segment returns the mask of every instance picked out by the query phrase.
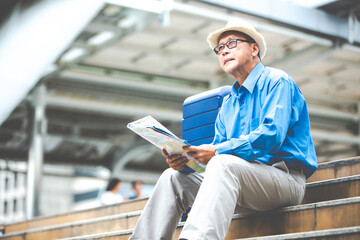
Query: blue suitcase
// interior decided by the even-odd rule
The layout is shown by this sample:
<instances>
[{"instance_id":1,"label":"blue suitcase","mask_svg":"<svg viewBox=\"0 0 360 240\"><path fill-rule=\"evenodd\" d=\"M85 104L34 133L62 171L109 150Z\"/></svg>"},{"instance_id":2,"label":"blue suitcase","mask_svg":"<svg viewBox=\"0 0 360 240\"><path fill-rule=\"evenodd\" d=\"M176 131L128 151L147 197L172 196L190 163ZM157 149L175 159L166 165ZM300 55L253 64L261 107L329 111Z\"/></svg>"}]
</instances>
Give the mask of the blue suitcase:
<instances>
[{"instance_id":1,"label":"blue suitcase","mask_svg":"<svg viewBox=\"0 0 360 240\"><path fill-rule=\"evenodd\" d=\"M197 146L203 144L208 144L212 142L214 137L215 129L215 121L219 111L222 105L223 99L226 95L228 95L231 89L231 86L225 86L215 89L211 90L191 96L185 99L183 106L182 134L182 139L185 139L191 145Z\"/></svg>"}]
</instances>

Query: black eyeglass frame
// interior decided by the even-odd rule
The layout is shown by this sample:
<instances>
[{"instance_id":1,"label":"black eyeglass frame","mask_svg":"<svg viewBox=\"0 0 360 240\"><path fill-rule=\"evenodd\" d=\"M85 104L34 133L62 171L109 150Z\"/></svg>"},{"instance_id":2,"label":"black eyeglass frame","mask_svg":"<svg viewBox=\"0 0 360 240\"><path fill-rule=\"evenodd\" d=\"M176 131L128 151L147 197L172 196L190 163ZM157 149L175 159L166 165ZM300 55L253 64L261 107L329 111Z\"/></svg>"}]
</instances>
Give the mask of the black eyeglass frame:
<instances>
[{"instance_id":1,"label":"black eyeglass frame","mask_svg":"<svg viewBox=\"0 0 360 240\"><path fill-rule=\"evenodd\" d=\"M230 39L230 40L223 44L217 45L213 50L217 56L218 55L222 53L222 52L225 48L225 45L228 49L232 49L236 47L237 47L237 43L238 41L252 43L256 43L253 41L242 39ZM229 45L230 42L234 42L235 40L235 45L231 47ZM220 51L216 49L218 49L223 46L224 48Z\"/></svg>"}]
</instances>

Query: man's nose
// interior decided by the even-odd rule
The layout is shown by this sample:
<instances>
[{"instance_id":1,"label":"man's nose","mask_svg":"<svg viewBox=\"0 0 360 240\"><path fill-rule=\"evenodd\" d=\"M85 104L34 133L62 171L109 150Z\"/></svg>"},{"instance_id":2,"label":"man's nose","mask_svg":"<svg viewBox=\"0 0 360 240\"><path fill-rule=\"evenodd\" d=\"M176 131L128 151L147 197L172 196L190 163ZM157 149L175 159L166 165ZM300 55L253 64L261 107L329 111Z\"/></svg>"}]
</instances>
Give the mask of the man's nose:
<instances>
[{"instance_id":1,"label":"man's nose","mask_svg":"<svg viewBox=\"0 0 360 240\"><path fill-rule=\"evenodd\" d=\"M226 45L221 53L223 55L224 55L228 54L230 50L229 49Z\"/></svg>"}]
</instances>

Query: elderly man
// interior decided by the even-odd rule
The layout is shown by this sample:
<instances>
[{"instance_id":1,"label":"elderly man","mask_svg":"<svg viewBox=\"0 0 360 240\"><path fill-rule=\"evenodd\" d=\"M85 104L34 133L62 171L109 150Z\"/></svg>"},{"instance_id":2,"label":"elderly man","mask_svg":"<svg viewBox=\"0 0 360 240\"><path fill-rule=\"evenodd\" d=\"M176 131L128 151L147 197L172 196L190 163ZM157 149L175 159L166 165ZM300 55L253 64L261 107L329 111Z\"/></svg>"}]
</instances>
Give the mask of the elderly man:
<instances>
[{"instance_id":1,"label":"elderly man","mask_svg":"<svg viewBox=\"0 0 360 240\"><path fill-rule=\"evenodd\" d=\"M224 239L234 213L247 214L298 204L302 201L305 191L305 181L318 167L313 143L310 134L309 118L304 97L290 76L283 71L263 66L261 62L266 52L266 44L262 35L249 23L239 19L231 19L225 27L209 34L208 41L218 58L222 69L234 77L236 81L229 95L225 97L215 124L215 136L212 144L186 147L187 154L206 165L205 174L191 173L185 174L181 172L188 160L180 155L170 155L163 149L163 153L170 168L165 171L159 179L152 195L138 221L131 239L171 239L180 217L188 206L193 206L191 211L180 235L180 239L198 240L203 239Z\"/></svg>"}]
</instances>

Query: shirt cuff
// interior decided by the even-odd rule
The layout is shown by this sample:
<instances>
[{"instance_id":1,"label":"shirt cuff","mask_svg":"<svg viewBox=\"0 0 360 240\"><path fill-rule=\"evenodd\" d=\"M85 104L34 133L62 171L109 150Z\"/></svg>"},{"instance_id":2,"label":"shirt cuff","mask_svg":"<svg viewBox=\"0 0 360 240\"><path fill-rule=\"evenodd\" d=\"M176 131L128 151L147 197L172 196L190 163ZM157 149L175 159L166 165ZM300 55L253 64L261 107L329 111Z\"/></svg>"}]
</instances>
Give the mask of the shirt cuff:
<instances>
[{"instance_id":1,"label":"shirt cuff","mask_svg":"<svg viewBox=\"0 0 360 240\"><path fill-rule=\"evenodd\" d=\"M226 141L228 142L225 142L218 144L214 147L216 147L216 150L215 155L220 154L224 154L229 153L229 150L231 150L230 142Z\"/></svg>"},{"instance_id":2,"label":"shirt cuff","mask_svg":"<svg viewBox=\"0 0 360 240\"><path fill-rule=\"evenodd\" d=\"M237 156L248 160L254 157L254 152L251 145L249 141L245 139L237 139L239 140L234 142L232 141L226 141L216 145L216 147L218 154L232 154Z\"/></svg>"}]
</instances>

